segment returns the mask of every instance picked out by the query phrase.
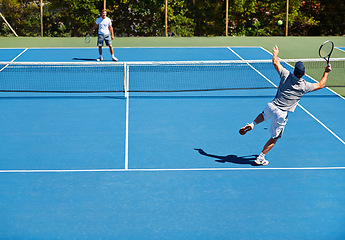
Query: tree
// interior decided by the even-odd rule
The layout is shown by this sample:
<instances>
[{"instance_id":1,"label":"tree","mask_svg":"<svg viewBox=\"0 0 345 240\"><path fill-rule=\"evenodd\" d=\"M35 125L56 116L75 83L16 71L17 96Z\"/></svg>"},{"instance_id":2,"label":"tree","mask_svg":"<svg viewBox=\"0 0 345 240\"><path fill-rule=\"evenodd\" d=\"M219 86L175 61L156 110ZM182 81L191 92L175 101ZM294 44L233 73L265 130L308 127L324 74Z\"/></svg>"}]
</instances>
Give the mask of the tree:
<instances>
[{"instance_id":1,"label":"tree","mask_svg":"<svg viewBox=\"0 0 345 240\"><path fill-rule=\"evenodd\" d=\"M225 36L225 25L226 0L168 0L168 26L169 34L173 36ZM229 11L229 34L236 36L270 36L285 35L285 23L279 27L276 21L281 20L285 21L286 7L286 1L260 0L229 0L230 4ZM345 2L341 0L289 0L290 4L289 11L289 35L295 36L306 35L345 35ZM116 36L165 36L165 0L107 0L108 16L112 19ZM44 0L44 14L43 18L44 30L44 36L84 36L90 30L103 7L103 0ZM40 0L0 0L1 10L17 33L21 36L40 36ZM10 29L0 21L0 35L11 35Z\"/></svg>"},{"instance_id":2,"label":"tree","mask_svg":"<svg viewBox=\"0 0 345 240\"><path fill-rule=\"evenodd\" d=\"M190 10L185 0L170 0L170 4L168 6L168 28L172 36L177 35L177 36L188 37L194 36L196 24L195 25L194 20L189 13L190 13Z\"/></svg>"},{"instance_id":3,"label":"tree","mask_svg":"<svg viewBox=\"0 0 345 240\"><path fill-rule=\"evenodd\" d=\"M115 30L117 36L156 36L162 33L162 23L158 23L157 19L160 19L162 4L155 0L121 0L119 1L107 1L108 6L109 10L112 14L113 18L113 26Z\"/></svg>"},{"instance_id":4,"label":"tree","mask_svg":"<svg viewBox=\"0 0 345 240\"><path fill-rule=\"evenodd\" d=\"M18 35L23 36L32 36L30 35L36 36L40 35L40 18L39 20L40 10L39 6L35 2L24 0L1 0L0 3L2 13L4 14L7 20ZM0 31L6 34L11 35L10 29L3 23Z\"/></svg>"},{"instance_id":5,"label":"tree","mask_svg":"<svg viewBox=\"0 0 345 240\"><path fill-rule=\"evenodd\" d=\"M319 21L318 25L311 29L310 34L313 35L332 35L336 36L338 35L342 36L345 35L345 2L342 0L331 0L333 1L320 0L320 7L315 17Z\"/></svg>"},{"instance_id":6,"label":"tree","mask_svg":"<svg viewBox=\"0 0 345 240\"><path fill-rule=\"evenodd\" d=\"M96 18L100 16L101 11L103 7L103 2L96 0L51 0L46 4L45 13L44 26L45 32L45 36L73 36L71 37L83 36L90 31L95 22Z\"/></svg>"}]
</instances>

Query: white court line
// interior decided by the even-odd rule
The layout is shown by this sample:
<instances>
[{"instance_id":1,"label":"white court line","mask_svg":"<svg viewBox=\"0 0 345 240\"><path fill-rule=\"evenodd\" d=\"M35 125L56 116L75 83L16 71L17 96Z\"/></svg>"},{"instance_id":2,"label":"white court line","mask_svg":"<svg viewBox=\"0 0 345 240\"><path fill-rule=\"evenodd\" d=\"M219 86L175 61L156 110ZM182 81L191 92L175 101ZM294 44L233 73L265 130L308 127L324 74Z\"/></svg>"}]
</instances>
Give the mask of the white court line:
<instances>
[{"instance_id":1,"label":"white court line","mask_svg":"<svg viewBox=\"0 0 345 240\"><path fill-rule=\"evenodd\" d=\"M14 62L15 60L28 50L28 48L25 49L15 57L15 58L10 61L10 63ZM1 72L10 65L8 64L6 65L1 69L0 68L0 72Z\"/></svg>"},{"instance_id":2,"label":"white court line","mask_svg":"<svg viewBox=\"0 0 345 240\"><path fill-rule=\"evenodd\" d=\"M345 50L344 50L340 48L337 47L335 48L341 51L345 52Z\"/></svg>"},{"instance_id":3,"label":"white court line","mask_svg":"<svg viewBox=\"0 0 345 240\"><path fill-rule=\"evenodd\" d=\"M126 106L126 124L125 143L125 170L128 170L128 164L129 160L128 159L128 155L129 135L129 91L128 93L129 87L129 65L128 67L125 63L125 78L124 80L126 84L125 83L125 88Z\"/></svg>"},{"instance_id":4,"label":"white court line","mask_svg":"<svg viewBox=\"0 0 345 240\"><path fill-rule=\"evenodd\" d=\"M345 141L342 139L329 128L322 122L312 114L308 111L299 103L298 102L298 106L310 116L315 120L328 131L342 143L345 145ZM270 82L273 86L277 87L277 86L261 73L258 70L251 66L251 67L263 77ZM240 59L245 60L235 52L229 47L227 48L234 53L237 57L238 56ZM249 63L246 64L250 65Z\"/></svg>"},{"instance_id":5,"label":"white court line","mask_svg":"<svg viewBox=\"0 0 345 240\"><path fill-rule=\"evenodd\" d=\"M264 75L259 71L253 67L250 63L247 62L248 67L249 66L254 70L266 80L272 85L277 88L277 86ZM242 57L229 47L228 48L228 49L243 61L244 61L246 60L242 58Z\"/></svg>"},{"instance_id":6,"label":"white court line","mask_svg":"<svg viewBox=\"0 0 345 240\"><path fill-rule=\"evenodd\" d=\"M152 47L149 46L145 47L116 47L114 48L121 49L156 49L154 48L161 49L187 49L185 48L194 49L199 49L199 48L203 49L207 48L212 49L223 48L227 48L227 46L223 45L225 46L197 46L183 47L179 46L163 47L156 46ZM92 47L33 47L29 49L33 49L37 50L44 49L42 50L50 49L94 49L96 48ZM241 48L257 48L260 46L234 46L232 47ZM23 49L21 48L17 48L13 47L13 48L0 47L0 49Z\"/></svg>"},{"instance_id":7,"label":"white court line","mask_svg":"<svg viewBox=\"0 0 345 240\"><path fill-rule=\"evenodd\" d=\"M198 168L164 169L95 169L73 170L0 170L0 173L66 173L89 172L162 172L183 171L256 171L279 170L345 170L345 167L305 167L295 168L292 167L280 168L258 167L254 168Z\"/></svg>"},{"instance_id":8,"label":"white court line","mask_svg":"<svg viewBox=\"0 0 345 240\"><path fill-rule=\"evenodd\" d=\"M27 48L25 49L10 62L13 62L19 57L23 54L29 49Z\"/></svg>"},{"instance_id":9,"label":"white court line","mask_svg":"<svg viewBox=\"0 0 345 240\"><path fill-rule=\"evenodd\" d=\"M301 108L314 119L320 124L334 136L341 142L345 145L345 141L343 140L330 129L323 123L312 114L308 111L302 106L299 104L297 105Z\"/></svg>"}]
</instances>

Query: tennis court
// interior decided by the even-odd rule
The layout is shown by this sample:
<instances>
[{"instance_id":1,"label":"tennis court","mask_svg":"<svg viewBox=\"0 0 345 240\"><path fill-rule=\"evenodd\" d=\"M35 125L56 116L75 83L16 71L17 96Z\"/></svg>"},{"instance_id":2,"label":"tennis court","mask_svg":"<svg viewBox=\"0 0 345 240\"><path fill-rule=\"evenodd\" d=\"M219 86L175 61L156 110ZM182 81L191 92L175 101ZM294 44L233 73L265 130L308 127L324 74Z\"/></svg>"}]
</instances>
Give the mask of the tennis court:
<instances>
[{"instance_id":1,"label":"tennis court","mask_svg":"<svg viewBox=\"0 0 345 240\"><path fill-rule=\"evenodd\" d=\"M2 136L0 173L2 198L0 202L1 216L0 239L242 239L345 239L345 206L345 131L343 125L345 114L345 99L329 89L323 89L303 97L295 112L289 115L289 122L282 138L267 156L271 163L266 166L255 166L254 161L269 137L269 123L262 123L245 136L240 136L238 130L245 124L252 121L274 97L280 79L273 66L263 68L256 60L269 60L273 57L270 52L260 47L227 47L177 48L114 48L118 63L111 63L108 49L104 49L104 63L93 62L98 56L96 48L46 48L0 49L0 62L24 63L39 62L71 63L67 73L56 71L57 67L44 67L37 77L33 71L9 71L10 66L1 66L0 79L14 81L3 86L0 101L2 112L0 127ZM214 61L223 66L222 71L208 72L198 67L192 69L174 65L164 71L159 65L156 70L147 70L146 65L154 66L165 61ZM218 80L232 75L239 79L238 86L227 85L218 91ZM85 67L76 72L68 71L76 68L76 63L84 63L98 69L95 73L84 73ZM223 61L238 61L255 60L234 68ZM198 82L188 87L188 82L204 78L209 79L208 83ZM49 83L61 80L64 84L51 87ZM129 92L121 90L127 79ZM179 79L169 79L176 73ZM117 85L107 81L113 78ZM181 68L186 76L180 76ZM107 88L99 88L98 82ZM305 80L314 81L306 75ZM200 85L198 91L191 90ZM144 67L136 66L139 61ZM160 80L165 83L158 87ZM108 88L117 90L108 92Z\"/></svg>"}]
</instances>

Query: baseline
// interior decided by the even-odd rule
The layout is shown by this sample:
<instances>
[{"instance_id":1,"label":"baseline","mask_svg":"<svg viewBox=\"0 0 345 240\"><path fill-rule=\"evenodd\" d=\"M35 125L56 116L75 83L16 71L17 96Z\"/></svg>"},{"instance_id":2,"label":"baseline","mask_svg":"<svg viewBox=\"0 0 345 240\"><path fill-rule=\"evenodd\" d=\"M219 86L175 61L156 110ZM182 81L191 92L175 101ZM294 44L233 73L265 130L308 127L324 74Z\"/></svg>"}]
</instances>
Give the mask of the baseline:
<instances>
[{"instance_id":1,"label":"baseline","mask_svg":"<svg viewBox=\"0 0 345 240\"><path fill-rule=\"evenodd\" d=\"M345 52L345 47L337 47L335 48L341 51Z\"/></svg>"},{"instance_id":2,"label":"baseline","mask_svg":"<svg viewBox=\"0 0 345 240\"><path fill-rule=\"evenodd\" d=\"M341 167L303 167L293 168L289 167L283 168L269 168L265 167L251 168L188 168L182 169L184 168L174 169L96 169L64 170L0 170L0 173L62 173L85 172L162 172L167 171L165 172L172 171L245 171L278 170L345 170L345 166Z\"/></svg>"}]
</instances>

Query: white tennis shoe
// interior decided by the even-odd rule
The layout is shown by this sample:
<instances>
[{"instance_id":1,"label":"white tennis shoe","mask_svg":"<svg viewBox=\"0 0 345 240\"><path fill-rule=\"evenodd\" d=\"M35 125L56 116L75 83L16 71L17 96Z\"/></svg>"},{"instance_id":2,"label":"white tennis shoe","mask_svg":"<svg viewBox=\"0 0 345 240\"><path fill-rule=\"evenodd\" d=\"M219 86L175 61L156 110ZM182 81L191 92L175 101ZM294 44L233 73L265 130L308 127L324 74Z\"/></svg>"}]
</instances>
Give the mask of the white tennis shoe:
<instances>
[{"instance_id":1,"label":"white tennis shoe","mask_svg":"<svg viewBox=\"0 0 345 240\"><path fill-rule=\"evenodd\" d=\"M112 56L112 60L114 61L118 61L118 59L114 56Z\"/></svg>"},{"instance_id":2,"label":"white tennis shoe","mask_svg":"<svg viewBox=\"0 0 345 240\"><path fill-rule=\"evenodd\" d=\"M98 59L97 57L97 61L103 61L103 57L99 57Z\"/></svg>"},{"instance_id":3,"label":"white tennis shoe","mask_svg":"<svg viewBox=\"0 0 345 240\"><path fill-rule=\"evenodd\" d=\"M261 157L259 155L255 161L256 164L259 165L263 165L264 166L269 164L269 161L264 158L266 157Z\"/></svg>"}]
</instances>

